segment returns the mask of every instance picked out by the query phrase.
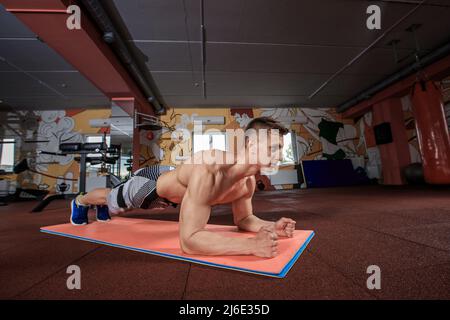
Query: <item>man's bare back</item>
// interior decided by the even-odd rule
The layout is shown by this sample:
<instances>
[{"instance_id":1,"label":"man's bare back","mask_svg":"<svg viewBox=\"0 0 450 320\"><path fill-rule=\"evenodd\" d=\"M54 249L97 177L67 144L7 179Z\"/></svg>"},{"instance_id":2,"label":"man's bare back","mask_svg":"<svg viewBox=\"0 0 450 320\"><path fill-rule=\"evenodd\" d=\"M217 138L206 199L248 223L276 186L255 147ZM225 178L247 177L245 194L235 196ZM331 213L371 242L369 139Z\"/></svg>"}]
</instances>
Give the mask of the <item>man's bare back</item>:
<instances>
[{"instance_id":1,"label":"man's bare back","mask_svg":"<svg viewBox=\"0 0 450 320\"><path fill-rule=\"evenodd\" d=\"M158 179L157 186L157 191L158 195L175 203L181 203L193 175L197 175L197 178L206 179L205 181L212 181L208 194L208 204L213 205L230 203L254 191L256 181L254 175L239 177L231 174L235 172L235 167L230 175L229 169L233 166L228 164L219 164L215 163L209 164L204 163L200 164L191 164L192 160L189 159L174 170L166 172ZM193 157L207 157L212 155L223 158L226 157L227 153L219 150L209 150L196 153Z\"/></svg>"}]
</instances>

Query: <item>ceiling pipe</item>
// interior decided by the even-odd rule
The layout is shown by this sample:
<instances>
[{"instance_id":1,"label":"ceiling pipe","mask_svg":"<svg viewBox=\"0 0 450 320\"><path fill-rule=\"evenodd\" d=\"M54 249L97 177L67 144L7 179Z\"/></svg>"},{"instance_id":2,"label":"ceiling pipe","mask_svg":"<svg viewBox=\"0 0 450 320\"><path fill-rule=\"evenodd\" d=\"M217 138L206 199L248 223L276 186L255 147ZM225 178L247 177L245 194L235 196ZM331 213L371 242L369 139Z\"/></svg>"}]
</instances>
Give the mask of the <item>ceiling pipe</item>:
<instances>
[{"instance_id":1,"label":"ceiling pipe","mask_svg":"<svg viewBox=\"0 0 450 320\"><path fill-rule=\"evenodd\" d=\"M368 46L362 51L358 54L346 64L333 74L318 88L311 94L309 95L308 99L312 99L314 97L319 93L334 80L334 79L360 60L360 58L369 52L373 48L393 30L405 20L418 10L427 0L421 0L417 5L409 11L402 17L398 20L379 36Z\"/></svg>"},{"instance_id":2,"label":"ceiling pipe","mask_svg":"<svg viewBox=\"0 0 450 320\"><path fill-rule=\"evenodd\" d=\"M369 98L398 81L419 71L423 68L429 65L450 54L450 41L443 46L435 50L429 54L417 60L416 62L393 74L386 79L382 81L370 88L362 92L355 97L345 102L337 107L337 111L341 113L347 110L361 102Z\"/></svg>"},{"instance_id":3,"label":"ceiling pipe","mask_svg":"<svg viewBox=\"0 0 450 320\"><path fill-rule=\"evenodd\" d=\"M105 42L111 45L120 59L126 66L150 103L154 106L155 110L158 114L164 113L166 109L163 105L157 98L148 82L136 62L122 38L114 26L114 25L99 0L81 0L81 1L92 17L101 31L103 32L103 38Z\"/></svg>"},{"instance_id":4,"label":"ceiling pipe","mask_svg":"<svg viewBox=\"0 0 450 320\"><path fill-rule=\"evenodd\" d=\"M202 73L202 90L203 98L207 100L206 85L206 31L204 17L204 1L200 0L200 12L201 22L200 29L201 35L200 33L201 39L201 53Z\"/></svg>"}]
</instances>

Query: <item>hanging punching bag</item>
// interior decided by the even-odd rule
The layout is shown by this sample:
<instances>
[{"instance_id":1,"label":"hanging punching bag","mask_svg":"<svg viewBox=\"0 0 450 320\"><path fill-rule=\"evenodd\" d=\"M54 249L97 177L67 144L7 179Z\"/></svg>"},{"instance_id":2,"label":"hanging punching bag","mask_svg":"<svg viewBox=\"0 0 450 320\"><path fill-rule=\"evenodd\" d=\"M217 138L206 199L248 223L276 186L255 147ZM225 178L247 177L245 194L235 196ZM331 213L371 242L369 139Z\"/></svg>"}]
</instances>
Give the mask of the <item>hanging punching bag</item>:
<instances>
[{"instance_id":1,"label":"hanging punching bag","mask_svg":"<svg viewBox=\"0 0 450 320\"><path fill-rule=\"evenodd\" d=\"M441 92L431 80L426 82L419 82L415 84L412 95L412 102L418 140L423 163L424 177L426 182L432 184L450 184L450 139L448 126L444 111Z\"/></svg>"}]
</instances>

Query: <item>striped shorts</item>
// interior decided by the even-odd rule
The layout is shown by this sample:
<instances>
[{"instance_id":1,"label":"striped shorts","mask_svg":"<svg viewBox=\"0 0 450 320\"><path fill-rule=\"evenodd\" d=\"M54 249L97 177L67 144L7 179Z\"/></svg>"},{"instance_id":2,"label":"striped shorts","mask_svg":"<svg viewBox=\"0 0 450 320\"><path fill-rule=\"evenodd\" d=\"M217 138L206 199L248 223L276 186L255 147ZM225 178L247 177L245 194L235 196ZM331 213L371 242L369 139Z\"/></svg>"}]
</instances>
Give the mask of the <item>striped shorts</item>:
<instances>
[{"instance_id":1,"label":"striped shorts","mask_svg":"<svg viewBox=\"0 0 450 320\"><path fill-rule=\"evenodd\" d=\"M173 170L176 168L171 166L155 165L143 168L136 171L131 178L113 188L109 194L107 200L108 209L113 215L130 209L134 209L138 208L143 209L163 209L170 205L177 206L166 199L165 199L158 196L156 190L157 181L160 175L165 172Z\"/></svg>"}]
</instances>

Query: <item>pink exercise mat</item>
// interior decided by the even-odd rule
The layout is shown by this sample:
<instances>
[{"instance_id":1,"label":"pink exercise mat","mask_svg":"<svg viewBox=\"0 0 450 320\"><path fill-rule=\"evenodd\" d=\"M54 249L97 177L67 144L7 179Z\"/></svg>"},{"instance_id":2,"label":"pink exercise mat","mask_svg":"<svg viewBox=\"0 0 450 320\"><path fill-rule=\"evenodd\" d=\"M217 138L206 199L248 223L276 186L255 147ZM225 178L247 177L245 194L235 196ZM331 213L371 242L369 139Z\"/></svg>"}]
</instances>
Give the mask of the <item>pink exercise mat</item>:
<instances>
[{"instance_id":1,"label":"pink exercise mat","mask_svg":"<svg viewBox=\"0 0 450 320\"><path fill-rule=\"evenodd\" d=\"M200 264L269 276L282 278L286 275L314 235L314 231L295 230L293 238L279 238L279 255L273 258L261 258L254 256L213 256L189 255L182 252L179 245L179 231L177 222L155 220L115 217L109 222L94 222L84 226L72 226L71 223L40 228L42 232L121 248ZM207 225L207 230L231 237L250 237L252 233L238 231L235 226Z\"/></svg>"}]
</instances>

